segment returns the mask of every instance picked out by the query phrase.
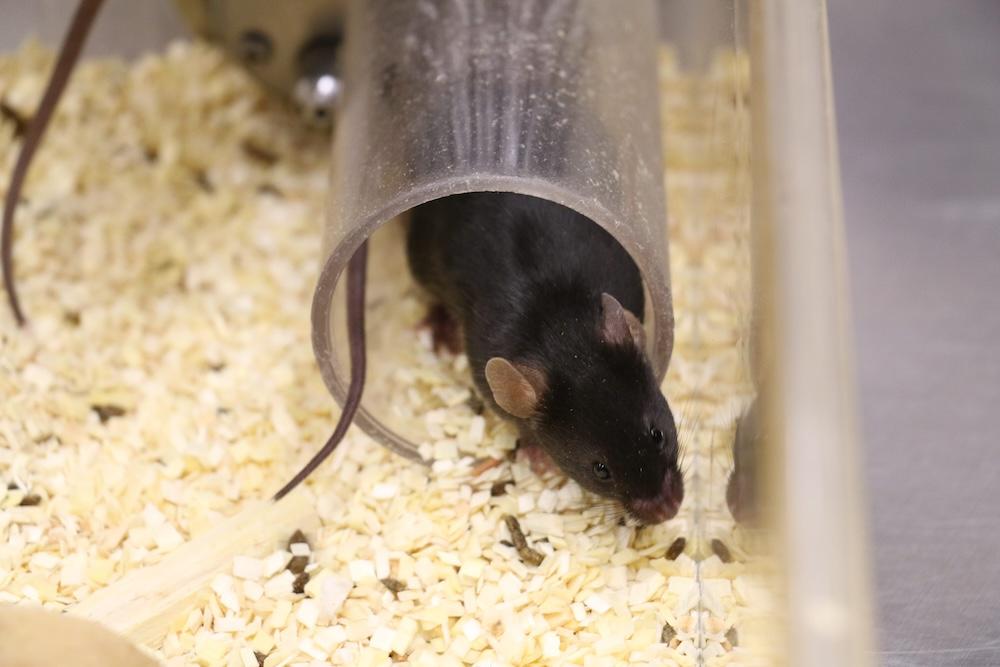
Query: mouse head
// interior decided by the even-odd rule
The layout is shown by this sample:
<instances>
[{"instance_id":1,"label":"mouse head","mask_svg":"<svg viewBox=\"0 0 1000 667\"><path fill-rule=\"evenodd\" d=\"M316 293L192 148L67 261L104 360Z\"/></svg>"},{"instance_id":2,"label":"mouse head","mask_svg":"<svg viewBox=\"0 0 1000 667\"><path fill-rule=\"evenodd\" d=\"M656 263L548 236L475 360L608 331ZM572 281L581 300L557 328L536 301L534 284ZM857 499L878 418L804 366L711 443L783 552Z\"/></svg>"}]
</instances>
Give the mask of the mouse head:
<instances>
[{"instance_id":1,"label":"mouse head","mask_svg":"<svg viewBox=\"0 0 1000 667\"><path fill-rule=\"evenodd\" d=\"M594 313L595 327L576 338L560 362L544 368L542 364L512 362L501 358L491 358L486 367L486 379L497 406L516 418L523 437L541 446L567 475L592 492L620 501L629 513L644 523L656 524L674 517L683 497L683 480L678 465L678 441L674 419L645 355L642 324L613 297L604 293Z\"/></svg>"}]
</instances>

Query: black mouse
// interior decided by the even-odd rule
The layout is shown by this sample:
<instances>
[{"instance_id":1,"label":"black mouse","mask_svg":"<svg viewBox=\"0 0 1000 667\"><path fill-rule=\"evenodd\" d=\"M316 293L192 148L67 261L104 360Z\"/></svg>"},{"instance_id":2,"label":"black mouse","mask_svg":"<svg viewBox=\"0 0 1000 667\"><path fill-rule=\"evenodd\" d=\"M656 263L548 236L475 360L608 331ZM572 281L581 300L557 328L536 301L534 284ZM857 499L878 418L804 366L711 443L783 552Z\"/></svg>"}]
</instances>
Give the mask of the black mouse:
<instances>
[{"instance_id":1,"label":"black mouse","mask_svg":"<svg viewBox=\"0 0 1000 667\"><path fill-rule=\"evenodd\" d=\"M519 194L482 192L450 196L413 208L407 233L407 256L414 277L439 304L433 317L436 339L460 332L476 386L489 406L518 427L522 446L542 450L566 474L591 492L620 501L629 514L649 525L675 517L683 497L683 478L678 466L678 442L675 421L645 353L643 334L644 293L640 272L631 257L613 237L594 222L567 207L539 198ZM455 323L449 333L445 315Z\"/></svg>"}]
</instances>

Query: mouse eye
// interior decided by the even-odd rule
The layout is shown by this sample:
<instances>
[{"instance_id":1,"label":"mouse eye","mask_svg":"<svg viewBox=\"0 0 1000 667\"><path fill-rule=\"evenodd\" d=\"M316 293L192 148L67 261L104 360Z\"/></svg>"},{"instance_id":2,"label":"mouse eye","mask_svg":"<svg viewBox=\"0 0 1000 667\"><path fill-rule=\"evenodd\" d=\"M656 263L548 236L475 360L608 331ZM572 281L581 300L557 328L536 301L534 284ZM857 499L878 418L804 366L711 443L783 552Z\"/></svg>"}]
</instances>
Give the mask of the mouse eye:
<instances>
[{"instance_id":1,"label":"mouse eye","mask_svg":"<svg viewBox=\"0 0 1000 667\"><path fill-rule=\"evenodd\" d=\"M664 437L662 432L655 426L651 426L649 432L652 439L656 444L661 445L663 444Z\"/></svg>"},{"instance_id":2,"label":"mouse eye","mask_svg":"<svg viewBox=\"0 0 1000 667\"><path fill-rule=\"evenodd\" d=\"M598 462L593 463L593 471L595 476L599 479L603 481L610 480L611 474L607 467L604 463Z\"/></svg>"}]
</instances>

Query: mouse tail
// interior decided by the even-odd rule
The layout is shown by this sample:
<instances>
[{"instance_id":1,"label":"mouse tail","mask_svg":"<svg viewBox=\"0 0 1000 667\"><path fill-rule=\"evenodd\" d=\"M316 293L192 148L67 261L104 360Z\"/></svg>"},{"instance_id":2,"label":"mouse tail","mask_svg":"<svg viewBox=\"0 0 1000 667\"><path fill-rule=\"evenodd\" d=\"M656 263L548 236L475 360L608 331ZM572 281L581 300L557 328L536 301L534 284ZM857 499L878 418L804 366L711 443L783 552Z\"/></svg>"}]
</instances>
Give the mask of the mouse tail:
<instances>
[{"instance_id":1,"label":"mouse tail","mask_svg":"<svg viewBox=\"0 0 1000 667\"><path fill-rule=\"evenodd\" d=\"M27 322L20 305L15 285L12 261L14 214L30 165L68 82L103 0L81 0L63 42L45 91L34 116L29 122L17 160L13 169L5 199L2 223L0 230L0 262L2 266L3 281L8 300L18 325L22 326Z\"/></svg>"},{"instance_id":2,"label":"mouse tail","mask_svg":"<svg viewBox=\"0 0 1000 667\"><path fill-rule=\"evenodd\" d=\"M350 364L350 381L346 399L338 422L333 432L324 445L302 469L273 496L275 501L280 500L309 476L336 448L346 434L360 405L364 385L366 368L365 323L364 317L366 273L368 250L367 239L356 250L347 267L347 321Z\"/></svg>"}]
</instances>

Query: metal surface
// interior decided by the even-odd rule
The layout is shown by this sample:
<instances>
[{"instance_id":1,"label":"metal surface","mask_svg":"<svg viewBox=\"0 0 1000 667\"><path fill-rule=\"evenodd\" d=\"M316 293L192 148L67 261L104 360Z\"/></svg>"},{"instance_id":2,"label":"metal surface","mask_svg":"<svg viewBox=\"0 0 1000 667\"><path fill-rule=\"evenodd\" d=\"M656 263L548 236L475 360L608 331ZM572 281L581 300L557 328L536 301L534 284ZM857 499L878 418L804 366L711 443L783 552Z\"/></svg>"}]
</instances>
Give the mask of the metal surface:
<instances>
[{"instance_id":1,"label":"metal surface","mask_svg":"<svg viewBox=\"0 0 1000 667\"><path fill-rule=\"evenodd\" d=\"M831 26L841 143L848 241L859 356L859 380L878 599L877 622L882 663L888 667L993 667L1000 664L1000 567L995 556L1000 546L1000 427L997 415L1000 399L1000 201L1000 4L994 0L840 0L831 3Z\"/></svg>"},{"instance_id":2,"label":"metal surface","mask_svg":"<svg viewBox=\"0 0 1000 667\"><path fill-rule=\"evenodd\" d=\"M673 344L673 319L670 294L656 63L656 19L654 3L635 0L621 6L599 0L571 1L529 0L501 3L479 0L408 3L385 0L359 0L350 5L344 66L347 91L337 125L325 261L313 305L313 339L317 360L330 391L341 401L345 394L342 335L334 320L340 309L333 307L336 282L358 244L386 222L420 203L452 194L474 191L509 191L543 197L576 210L612 233L637 262L647 289L646 319L654 368L663 377ZM368 433L397 452L416 458L414 442L388 426L393 398L376 407L369 391L356 421ZM377 365L380 356L373 344L369 357Z\"/></svg>"},{"instance_id":3,"label":"metal surface","mask_svg":"<svg viewBox=\"0 0 1000 667\"><path fill-rule=\"evenodd\" d=\"M343 92L343 85L339 75L338 59L342 38L338 36L321 36L306 44L302 49L299 61L300 77L294 85L292 93L293 98L310 122L316 125L326 125L330 123L337 105Z\"/></svg>"},{"instance_id":4,"label":"metal surface","mask_svg":"<svg viewBox=\"0 0 1000 667\"><path fill-rule=\"evenodd\" d=\"M162 49L170 40L187 35L174 3L166 0L107 0L97 20L83 52L84 57L115 55L121 57L133 58L143 53ZM68 0L0 0L0 51L16 50L29 36L53 47L58 45L74 12L76 2Z\"/></svg>"}]
</instances>

